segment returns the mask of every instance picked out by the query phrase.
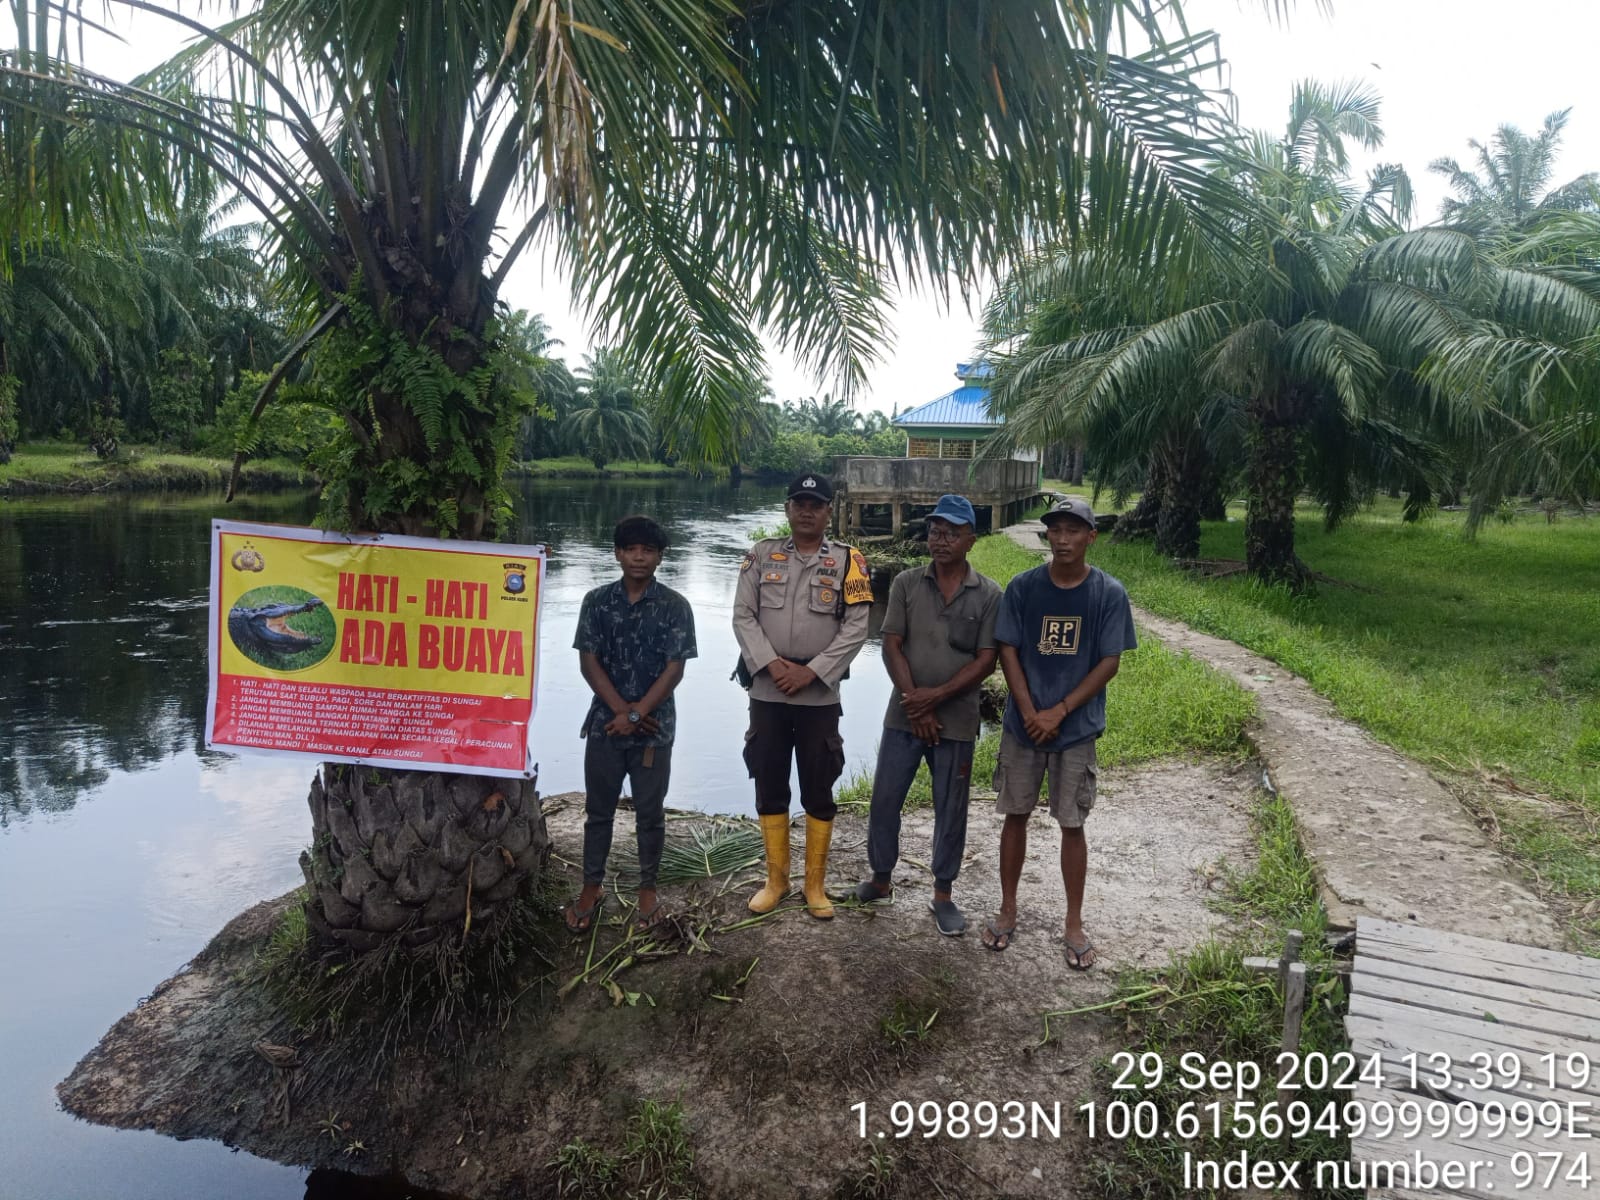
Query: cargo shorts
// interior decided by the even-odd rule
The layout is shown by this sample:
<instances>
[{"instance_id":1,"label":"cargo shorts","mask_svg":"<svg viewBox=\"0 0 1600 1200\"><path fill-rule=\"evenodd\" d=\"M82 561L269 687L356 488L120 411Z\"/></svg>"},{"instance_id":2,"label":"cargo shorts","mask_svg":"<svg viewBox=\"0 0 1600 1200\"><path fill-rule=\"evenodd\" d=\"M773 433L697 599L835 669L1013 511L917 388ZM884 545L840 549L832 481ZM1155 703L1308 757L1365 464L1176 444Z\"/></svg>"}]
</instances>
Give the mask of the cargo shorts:
<instances>
[{"instance_id":1,"label":"cargo shorts","mask_svg":"<svg viewBox=\"0 0 1600 1200\"><path fill-rule=\"evenodd\" d=\"M1097 779L1096 738L1090 738L1059 751L1044 750L1003 731L994 778L994 786L997 793L996 812L1002 815L1028 815L1037 806L1043 784L1048 774L1048 811L1062 828L1082 828L1095 802Z\"/></svg>"}]
</instances>

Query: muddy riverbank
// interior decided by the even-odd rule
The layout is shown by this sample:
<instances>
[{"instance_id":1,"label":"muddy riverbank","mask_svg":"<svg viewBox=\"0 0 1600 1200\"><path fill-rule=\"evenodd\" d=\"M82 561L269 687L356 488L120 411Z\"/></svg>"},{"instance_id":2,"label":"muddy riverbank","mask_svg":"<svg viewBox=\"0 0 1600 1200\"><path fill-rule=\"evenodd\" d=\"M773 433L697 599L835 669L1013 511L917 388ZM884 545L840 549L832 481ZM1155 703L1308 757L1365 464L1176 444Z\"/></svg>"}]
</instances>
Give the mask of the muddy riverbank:
<instances>
[{"instance_id":1,"label":"muddy riverbank","mask_svg":"<svg viewBox=\"0 0 1600 1200\"><path fill-rule=\"evenodd\" d=\"M1091 1196L1095 1190L1079 1171L1090 1149L1072 1109L1091 1092L1091 1065L1118 1044L1119 1022L1101 1012L1065 1019L1043 1043L1041 1013L1101 1003L1121 967L1158 967L1217 932L1222 920L1208 904L1221 862L1247 866L1253 768L1173 763L1107 773L1095 821L1086 914L1102 960L1091 973L1068 972L1061 951L1062 898L1054 828L1036 821L1023 878L1018 940L1004 955L983 950L976 933L997 904L998 817L975 799L958 897L970 918L967 937L939 938L927 913L929 813L908 815L896 902L817 923L796 906L749 926L743 906L755 868L664 893L692 944L558 991L627 934L624 895L592 940L554 943L554 962L501 1027L484 1027L464 1052L449 1057L407 1048L375 1079L334 1042L299 1035L249 979L288 899L266 902L235 919L197 958L119 1022L59 1089L64 1106L91 1121L222 1141L283 1162L376 1172L400 1169L412 1183L481 1200L554 1194L585 1161L595 1170L638 1146L641 1114L677 1104L680 1181L702 1196L970 1194L976 1177L1004 1195ZM895 1101L977 1104L1022 1103L1029 1130L1022 1138L896 1138ZM558 892L577 885L569 867L581 843L581 796L547 799ZM829 885L841 891L864 871L864 820L840 815ZM276 1068L254 1047L262 1041L293 1051L292 1069Z\"/></svg>"}]
</instances>

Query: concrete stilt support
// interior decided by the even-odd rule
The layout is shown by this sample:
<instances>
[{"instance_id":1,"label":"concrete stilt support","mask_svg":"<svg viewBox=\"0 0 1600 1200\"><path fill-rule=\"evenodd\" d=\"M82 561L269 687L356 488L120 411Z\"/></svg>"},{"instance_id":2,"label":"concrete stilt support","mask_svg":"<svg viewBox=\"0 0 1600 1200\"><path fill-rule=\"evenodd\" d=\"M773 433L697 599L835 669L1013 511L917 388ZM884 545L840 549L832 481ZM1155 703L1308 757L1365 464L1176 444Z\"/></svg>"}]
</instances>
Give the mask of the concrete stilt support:
<instances>
[{"instance_id":1,"label":"concrete stilt support","mask_svg":"<svg viewBox=\"0 0 1600 1200\"><path fill-rule=\"evenodd\" d=\"M903 520L903 506L898 500L891 503L891 533L897 537L901 532Z\"/></svg>"}]
</instances>

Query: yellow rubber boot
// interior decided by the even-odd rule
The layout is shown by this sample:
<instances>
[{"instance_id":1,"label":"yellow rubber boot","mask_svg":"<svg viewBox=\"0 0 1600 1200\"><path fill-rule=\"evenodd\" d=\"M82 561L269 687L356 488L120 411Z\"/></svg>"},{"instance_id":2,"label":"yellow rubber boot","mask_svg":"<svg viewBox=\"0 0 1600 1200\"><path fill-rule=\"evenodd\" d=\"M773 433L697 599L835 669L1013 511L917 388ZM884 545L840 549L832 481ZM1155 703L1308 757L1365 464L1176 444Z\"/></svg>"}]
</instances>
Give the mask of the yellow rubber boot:
<instances>
[{"instance_id":1,"label":"yellow rubber boot","mask_svg":"<svg viewBox=\"0 0 1600 1200\"><path fill-rule=\"evenodd\" d=\"M767 884L748 901L748 907L753 913L764 914L773 910L790 892L790 857L789 822L788 814L766 814L758 817L765 847L767 871Z\"/></svg>"},{"instance_id":2,"label":"yellow rubber boot","mask_svg":"<svg viewBox=\"0 0 1600 1200\"><path fill-rule=\"evenodd\" d=\"M808 816L806 823L806 843L804 885L803 890L809 915L819 919L831 919L834 914L833 907L826 894L824 886L833 822L819 820Z\"/></svg>"}]
</instances>

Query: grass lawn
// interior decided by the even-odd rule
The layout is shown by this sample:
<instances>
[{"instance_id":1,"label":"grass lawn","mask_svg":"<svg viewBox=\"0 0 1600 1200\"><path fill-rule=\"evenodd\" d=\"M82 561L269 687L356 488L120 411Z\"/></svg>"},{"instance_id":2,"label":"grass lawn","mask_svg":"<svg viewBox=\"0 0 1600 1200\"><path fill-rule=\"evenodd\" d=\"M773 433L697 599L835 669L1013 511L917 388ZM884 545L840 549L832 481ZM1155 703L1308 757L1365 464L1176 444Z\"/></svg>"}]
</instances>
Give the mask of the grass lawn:
<instances>
[{"instance_id":1,"label":"grass lawn","mask_svg":"<svg viewBox=\"0 0 1600 1200\"><path fill-rule=\"evenodd\" d=\"M1453 779L1458 792L1504 834L1504 847L1525 864L1538 883L1575 913L1600 895L1600 523L1571 515L1549 524L1538 514L1483 526L1475 543L1464 540L1462 514L1444 513L1414 526L1400 522L1398 503L1384 501L1330 535L1312 510L1301 509L1298 550L1310 567L1350 586L1321 584L1314 596L1299 599L1236 576L1205 581L1171 568L1146 545L1096 544L1090 558L1125 582L1136 604L1254 649L1302 676L1343 714L1389 744ZM1201 553L1208 558L1243 558L1242 519L1203 526ZM1575 921L1580 941L1600 946L1600 921L1592 916ZM1520 804L1512 791L1479 786L1488 780L1540 794L1549 802Z\"/></svg>"},{"instance_id":2,"label":"grass lawn","mask_svg":"<svg viewBox=\"0 0 1600 1200\"><path fill-rule=\"evenodd\" d=\"M1313 597L1296 599L1280 589L1261 588L1240 576L1201 581L1167 566L1145 545L1096 544L1091 559L1124 581L1136 603L1261 652L1304 677L1345 715L1424 763L1462 772L1495 771L1560 799L1600 803L1600 521L1573 519L1485 525L1475 543L1463 540L1459 513L1408 526L1398 520L1398 505L1388 504L1328 535L1308 511L1299 525L1299 554L1311 567L1353 587L1321 584ZM1206 557L1243 558L1243 521L1205 524L1201 552Z\"/></svg>"},{"instance_id":3,"label":"grass lawn","mask_svg":"<svg viewBox=\"0 0 1600 1200\"><path fill-rule=\"evenodd\" d=\"M535 476L566 478L600 478L623 477L648 478L690 478L692 474L687 468L652 462L620 461L608 462L604 468L596 468L591 460L578 454L560 457L530 460L519 463L516 469Z\"/></svg>"},{"instance_id":4,"label":"grass lawn","mask_svg":"<svg viewBox=\"0 0 1600 1200\"><path fill-rule=\"evenodd\" d=\"M231 468L231 459L171 452L153 446L125 445L114 460L102 461L81 443L43 442L20 445L7 465L0 465L0 495L109 492L169 489L182 490L205 490L226 485ZM301 486L313 482L301 468L285 459L247 460L241 474L241 489L252 490Z\"/></svg>"},{"instance_id":5,"label":"grass lawn","mask_svg":"<svg viewBox=\"0 0 1600 1200\"><path fill-rule=\"evenodd\" d=\"M1254 712L1254 699L1241 688L1188 655L1175 653L1149 638L1144 638L1138 650L1123 657L1119 673L1107 689L1107 731L1097 747L1101 765L1115 766L1144 762L1186 753L1229 754L1242 752L1244 726ZM1003 585L1015 574L1043 561L1018 547L1001 533L980 539L969 556L974 567ZM973 785L983 788L991 787L999 741L998 732L981 737L974 752ZM870 800L871 774L858 774L840 788L839 803L864 809ZM920 769L906 803L911 806L931 805L931 787L925 765Z\"/></svg>"}]
</instances>

